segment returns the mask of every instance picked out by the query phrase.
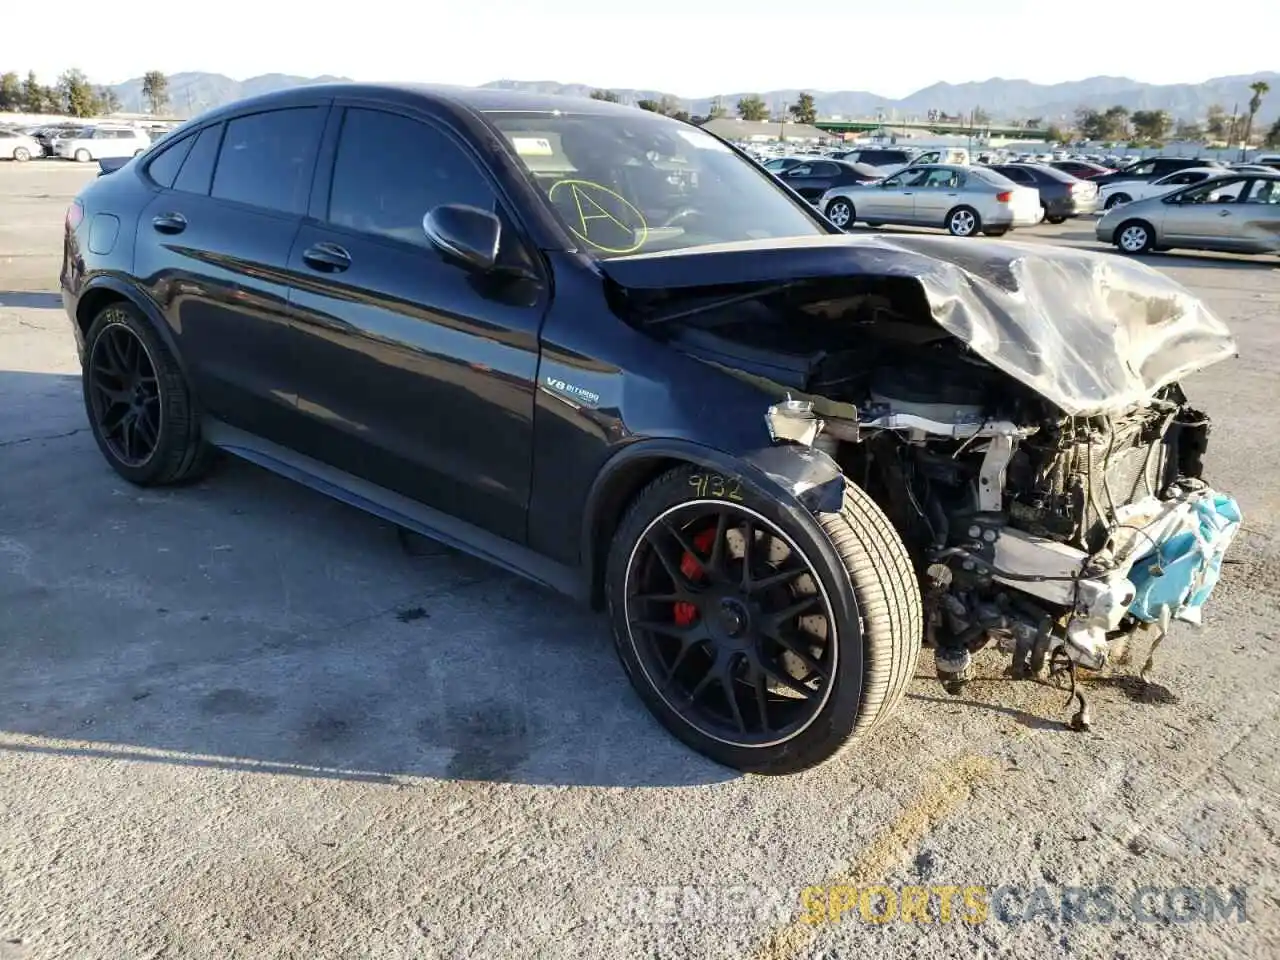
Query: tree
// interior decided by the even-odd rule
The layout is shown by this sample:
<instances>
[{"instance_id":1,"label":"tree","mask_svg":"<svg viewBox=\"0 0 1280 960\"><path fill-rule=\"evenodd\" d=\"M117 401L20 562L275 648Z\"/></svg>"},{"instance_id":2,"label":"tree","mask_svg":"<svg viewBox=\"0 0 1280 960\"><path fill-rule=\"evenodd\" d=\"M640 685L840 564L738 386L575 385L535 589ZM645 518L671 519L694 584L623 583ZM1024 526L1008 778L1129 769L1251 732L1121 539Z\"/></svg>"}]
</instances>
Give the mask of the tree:
<instances>
[{"instance_id":1,"label":"tree","mask_svg":"<svg viewBox=\"0 0 1280 960\"><path fill-rule=\"evenodd\" d=\"M721 97L716 97L711 104L707 119L720 119L728 116L728 110L724 106Z\"/></svg>"},{"instance_id":2,"label":"tree","mask_svg":"<svg viewBox=\"0 0 1280 960\"><path fill-rule=\"evenodd\" d=\"M660 100L658 112L666 116L674 116L681 111L681 104L675 97L668 95L663 95Z\"/></svg>"},{"instance_id":3,"label":"tree","mask_svg":"<svg viewBox=\"0 0 1280 960\"><path fill-rule=\"evenodd\" d=\"M1141 140L1155 142L1164 141L1172 125L1172 119L1166 111L1160 110L1141 110L1133 112L1131 120L1135 135Z\"/></svg>"},{"instance_id":4,"label":"tree","mask_svg":"<svg viewBox=\"0 0 1280 960\"><path fill-rule=\"evenodd\" d=\"M1265 146L1280 148L1280 119L1277 119L1268 132L1265 141Z\"/></svg>"},{"instance_id":5,"label":"tree","mask_svg":"<svg viewBox=\"0 0 1280 960\"><path fill-rule=\"evenodd\" d=\"M657 113L661 112L659 102L652 99L642 99L637 101L636 106L643 110Z\"/></svg>"},{"instance_id":6,"label":"tree","mask_svg":"<svg viewBox=\"0 0 1280 960\"><path fill-rule=\"evenodd\" d=\"M769 110L762 98L757 95L750 95L740 99L737 104L737 112L742 119L750 121L762 121L769 118Z\"/></svg>"},{"instance_id":7,"label":"tree","mask_svg":"<svg viewBox=\"0 0 1280 960\"><path fill-rule=\"evenodd\" d=\"M1041 129L1044 122L1044 117L1035 117L1037 118L1032 118L1025 121L1025 127L1035 130Z\"/></svg>"},{"instance_id":8,"label":"tree","mask_svg":"<svg viewBox=\"0 0 1280 960\"><path fill-rule=\"evenodd\" d=\"M22 107L25 112L34 113L43 113L46 109L46 89L40 85L34 71L29 72L22 86Z\"/></svg>"},{"instance_id":9,"label":"tree","mask_svg":"<svg viewBox=\"0 0 1280 960\"><path fill-rule=\"evenodd\" d=\"M1177 123L1174 134L1177 139L1190 142L1197 142L1202 141L1205 135L1205 131L1200 124L1194 121L1181 121Z\"/></svg>"},{"instance_id":10,"label":"tree","mask_svg":"<svg viewBox=\"0 0 1280 960\"><path fill-rule=\"evenodd\" d=\"M682 109L670 114L673 118L682 122L688 123L692 122L691 114L687 111Z\"/></svg>"},{"instance_id":11,"label":"tree","mask_svg":"<svg viewBox=\"0 0 1280 960\"><path fill-rule=\"evenodd\" d=\"M152 70L144 74L142 86L142 96L148 105L149 111L152 115L161 115L167 111L169 104L168 78L162 71Z\"/></svg>"},{"instance_id":12,"label":"tree","mask_svg":"<svg viewBox=\"0 0 1280 960\"><path fill-rule=\"evenodd\" d=\"M1128 136L1130 115L1128 109L1119 105L1109 108L1103 116L1106 124L1106 136L1110 139L1122 139Z\"/></svg>"},{"instance_id":13,"label":"tree","mask_svg":"<svg viewBox=\"0 0 1280 960\"><path fill-rule=\"evenodd\" d=\"M1221 105L1215 104L1208 108L1205 125L1206 133L1214 140L1222 141L1228 139L1228 119L1224 109Z\"/></svg>"},{"instance_id":14,"label":"tree","mask_svg":"<svg viewBox=\"0 0 1280 960\"><path fill-rule=\"evenodd\" d=\"M788 110L797 123L812 124L817 118L816 104L812 93L802 92L798 95L797 102L788 106Z\"/></svg>"},{"instance_id":15,"label":"tree","mask_svg":"<svg viewBox=\"0 0 1280 960\"><path fill-rule=\"evenodd\" d=\"M1076 127L1082 137L1087 140L1104 140L1107 136L1106 119L1098 110L1082 107L1077 109L1075 113L1076 121Z\"/></svg>"},{"instance_id":16,"label":"tree","mask_svg":"<svg viewBox=\"0 0 1280 960\"><path fill-rule=\"evenodd\" d=\"M11 71L0 75L0 110L16 112L22 109L23 103L23 96L22 85L17 73Z\"/></svg>"},{"instance_id":17,"label":"tree","mask_svg":"<svg viewBox=\"0 0 1280 960\"><path fill-rule=\"evenodd\" d=\"M620 102L619 96L611 90L598 89L591 91L590 99L615 103Z\"/></svg>"},{"instance_id":18,"label":"tree","mask_svg":"<svg viewBox=\"0 0 1280 960\"><path fill-rule=\"evenodd\" d=\"M112 88L104 86L99 86L96 91L97 113L104 114L109 114L114 113L120 110L121 104L118 96Z\"/></svg>"},{"instance_id":19,"label":"tree","mask_svg":"<svg viewBox=\"0 0 1280 960\"><path fill-rule=\"evenodd\" d=\"M976 107L972 112L971 117L971 123L975 126L984 126L990 123L990 115L980 107Z\"/></svg>"},{"instance_id":20,"label":"tree","mask_svg":"<svg viewBox=\"0 0 1280 960\"><path fill-rule=\"evenodd\" d=\"M68 114L75 117L92 117L97 111L98 104L95 91L82 71L73 68L64 72L59 78L57 88L63 107Z\"/></svg>"},{"instance_id":21,"label":"tree","mask_svg":"<svg viewBox=\"0 0 1280 960\"><path fill-rule=\"evenodd\" d=\"M1055 125L1051 124L1046 131L1046 139L1049 143L1060 144L1066 141L1067 136L1062 129Z\"/></svg>"},{"instance_id":22,"label":"tree","mask_svg":"<svg viewBox=\"0 0 1280 960\"><path fill-rule=\"evenodd\" d=\"M1248 103L1248 113L1246 118L1243 139L1243 145L1247 148L1252 132L1252 128L1255 117L1261 107L1263 99L1270 90L1269 84L1260 80L1249 85L1253 94Z\"/></svg>"}]
</instances>

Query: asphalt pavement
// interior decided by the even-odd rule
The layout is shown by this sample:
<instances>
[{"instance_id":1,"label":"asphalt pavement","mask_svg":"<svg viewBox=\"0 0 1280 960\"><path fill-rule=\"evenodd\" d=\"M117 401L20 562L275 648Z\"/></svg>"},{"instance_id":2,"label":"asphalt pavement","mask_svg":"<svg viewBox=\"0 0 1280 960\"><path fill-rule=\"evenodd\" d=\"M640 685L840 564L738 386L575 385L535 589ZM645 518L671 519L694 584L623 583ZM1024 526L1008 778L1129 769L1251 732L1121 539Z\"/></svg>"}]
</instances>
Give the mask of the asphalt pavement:
<instances>
[{"instance_id":1,"label":"asphalt pavement","mask_svg":"<svg viewBox=\"0 0 1280 960\"><path fill-rule=\"evenodd\" d=\"M1280 260L1173 253L1148 259L1201 295L1235 329L1242 356L1192 378L1187 391L1216 418L1208 461L1211 480L1239 498L1246 519L1203 629L1181 628L1160 650L1149 688L1119 674L1090 682L1096 726L1088 735L1067 731L1063 690L1002 678L1003 658L984 653L980 678L954 699L933 680L928 655L899 715L869 742L837 761L793 778L746 777L713 765L668 736L639 704L614 658L603 618L482 563L425 541L402 542L389 525L236 460L190 488L140 490L108 469L86 428L71 330L56 293L64 208L93 171L53 161L0 165L0 958L282 957L829 958L1280 956L1280 429ZM1020 231L1019 237L1095 248L1090 221Z\"/></svg>"}]
</instances>

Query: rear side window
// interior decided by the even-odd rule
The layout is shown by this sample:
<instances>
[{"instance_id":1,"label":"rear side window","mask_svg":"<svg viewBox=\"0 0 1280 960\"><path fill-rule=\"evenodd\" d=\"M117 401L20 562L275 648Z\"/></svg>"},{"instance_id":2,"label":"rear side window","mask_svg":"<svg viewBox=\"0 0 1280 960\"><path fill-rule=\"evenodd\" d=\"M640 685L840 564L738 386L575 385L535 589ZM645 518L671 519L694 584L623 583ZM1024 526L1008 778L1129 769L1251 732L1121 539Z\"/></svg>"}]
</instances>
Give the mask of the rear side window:
<instances>
[{"instance_id":1,"label":"rear side window","mask_svg":"<svg viewBox=\"0 0 1280 960\"><path fill-rule=\"evenodd\" d=\"M228 121L216 166L211 193L214 198L239 202L287 213L300 214L305 210L325 111L316 106L264 112Z\"/></svg>"},{"instance_id":2,"label":"rear side window","mask_svg":"<svg viewBox=\"0 0 1280 960\"><path fill-rule=\"evenodd\" d=\"M216 124L202 131L197 137L187 156L173 185L173 189L185 192L207 195L209 188L222 131L222 124Z\"/></svg>"},{"instance_id":3,"label":"rear side window","mask_svg":"<svg viewBox=\"0 0 1280 960\"><path fill-rule=\"evenodd\" d=\"M424 246L429 245L422 227L423 217L433 208L444 203L466 204L494 211L497 198L481 171L459 145L441 131L417 120L377 110L348 108L345 115L337 149L331 187L328 218L333 224Z\"/></svg>"},{"instance_id":4,"label":"rear side window","mask_svg":"<svg viewBox=\"0 0 1280 960\"><path fill-rule=\"evenodd\" d=\"M197 137L189 136L168 146L148 162L145 172L150 179L160 186L171 189L188 153Z\"/></svg>"}]
</instances>

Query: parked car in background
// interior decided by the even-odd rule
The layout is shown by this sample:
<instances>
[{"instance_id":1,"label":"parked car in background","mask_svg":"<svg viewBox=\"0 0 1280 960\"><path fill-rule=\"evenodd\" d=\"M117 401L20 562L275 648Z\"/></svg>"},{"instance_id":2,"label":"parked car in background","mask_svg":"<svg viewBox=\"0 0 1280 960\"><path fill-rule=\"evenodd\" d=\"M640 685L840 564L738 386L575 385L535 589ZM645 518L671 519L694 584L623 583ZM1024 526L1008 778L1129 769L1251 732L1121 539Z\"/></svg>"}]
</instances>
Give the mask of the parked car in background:
<instances>
[{"instance_id":1,"label":"parked car in background","mask_svg":"<svg viewBox=\"0 0 1280 960\"><path fill-rule=\"evenodd\" d=\"M864 164L843 161L815 159L792 167L778 174L779 179L812 203L817 204L825 193L832 189L850 185L875 181L881 179L883 175L878 169Z\"/></svg>"},{"instance_id":2,"label":"parked car in background","mask_svg":"<svg viewBox=\"0 0 1280 960\"><path fill-rule=\"evenodd\" d=\"M1052 166L1041 164L997 164L990 167L1016 184L1037 189L1045 221L1058 225L1069 218L1095 213L1098 207L1098 188L1095 184L1084 181Z\"/></svg>"},{"instance_id":3,"label":"parked car in background","mask_svg":"<svg viewBox=\"0 0 1280 960\"><path fill-rule=\"evenodd\" d=\"M808 162L810 158L801 156L785 156L783 157L775 157L764 161L762 165L765 169L775 174L779 174L798 165Z\"/></svg>"},{"instance_id":4,"label":"parked car in background","mask_svg":"<svg viewBox=\"0 0 1280 960\"><path fill-rule=\"evenodd\" d=\"M1056 160L1048 165L1080 179L1089 179L1113 172L1112 169L1101 164L1086 160L1073 159Z\"/></svg>"},{"instance_id":5,"label":"parked car in background","mask_svg":"<svg viewBox=\"0 0 1280 960\"><path fill-rule=\"evenodd\" d=\"M1254 158L1249 162L1252 164L1261 165L1276 170L1280 170L1280 154L1263 154Z\"/></svg>"},{"instance_id":6,"label":"parked car in background","mask_svg":"<svg viewBox=\"0 0 1280 960\"><path fill-rule=\"evenodd\" d=\"M964 148L941 148L918 153L908 163L880 167L883 176L889 176L906 169L931 165L969 165L971 161L969 151Z\"/></svg>"},{"instance_id":7,"label":"parked car in background","mask_svg":"<svg viewBox=\"0 0 1280 960\"><path fill-rule=\"evenodd\" d=\"M1213 166L1225 169L1224 165L1216 161L1196 158L1155 157L1127 165L1121 165L1110 173L1089 178L1101 188L1104 184L1122 181L1150 181L1188 168Z\"/></svg>"},{"instance_id":8,"label":"parked car in background","mask_svg":"<svg viewBox=\"0 0 1280 960\"><path fill-rule=\"evenodd\" d=\"M55 140L55 156L82 162L117 157L130 157L141 154L152 142L144 131L132 127L102 125L84 128L72 137Z\"/></svg>"},{"instance_id":9,"label":"parked car in background","mask_svg":"<svg viewBox=\"0 0 1280 960\"><path fill-rule=\"evenodd\" d=\"M859 221L875 226L882 224L900 224L944 228L953 235L965 237L984 233L989 236L1001 236L1015 227L1034 225L1040 218L1040 199L1035 189L1019 186L993 170L979 166L935 165L921 168L912 167L873 184L848 186L831 190L820 199L819 207L835 225L846 228Z\"/></svg>"},{"instance_id":10,"label":"parked car in background","mask_svg":"<svg viewBox=\"0 0 1280 960\"><path fill-rule=\"evenodd\" d=\"M0 159L7 159L19 162L25 162L35 157L42 156L43 150L40 144L31 136L11 130L3 129L0 133Z\"/></svg>"},{"instance_id":11,"label":"parked car in background","mask_svg":"<svg viewBox=\"0 0 1280 960\"><path fill-rule=\"evenodd\" d=\"M1097 240L1117 246L1121 251L1132 254L1179 248L1258 254L1280 252L1280 170L1273 174L1231 174L1210 179L1196 185L1114 207L1099 220L1096 227Z\"/></svg>"},{"instance_id":12,"label":"parked car in background","mask_svg":"<svg viewBox=\"0 0 1280 960\"><path fill-rule=\"evenodd\" d=\"M1210 178L1227 172L1223 167L1189 167L1150 181L1138 179L1110 182L1101 186L1100 195L1103 208L1108 210L1118 205L1167 193L1175 189L1200 183Z\"/></svg>"},{"instance_id":13,"label":"parked car in background","mask_svg":"<svg viewBox=\"0 0 1280 960\"><path fill-rule=\"evenodd\" d=\"M873 147L856 149L833 154L835 158L879 168L883 167L898 168L911 162L917 151L900 148L888 148Z\"/></svg>"}]
</instances>

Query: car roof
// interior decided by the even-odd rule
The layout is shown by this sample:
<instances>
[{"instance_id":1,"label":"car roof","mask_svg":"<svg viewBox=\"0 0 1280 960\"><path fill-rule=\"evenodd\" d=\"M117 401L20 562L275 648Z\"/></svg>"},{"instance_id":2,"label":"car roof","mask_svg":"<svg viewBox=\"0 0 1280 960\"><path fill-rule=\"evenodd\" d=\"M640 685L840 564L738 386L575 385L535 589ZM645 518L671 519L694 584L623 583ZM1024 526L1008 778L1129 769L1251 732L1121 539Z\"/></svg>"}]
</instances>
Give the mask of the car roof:
<instances>
[{"instance_id":1,"label":"car roof","mask_svg":"<svg viewBox=\"0 0 1280 960\"><path fill-rule=\"evenodd\" d=\"M320 97L368 98L410 104L424 102L463 108L479 113L496 112L562 113L578 115L634 115L636 107L589 98L490 88L477 88L439 84L409 83L334 82L303 85L246 98L217 108L201 116L207 118L240 112L247 107L283 106Z\"/></svg>"}]
</instances>

